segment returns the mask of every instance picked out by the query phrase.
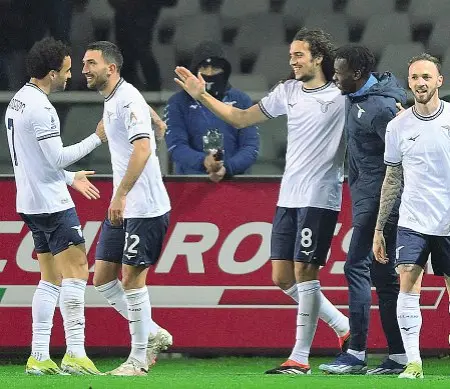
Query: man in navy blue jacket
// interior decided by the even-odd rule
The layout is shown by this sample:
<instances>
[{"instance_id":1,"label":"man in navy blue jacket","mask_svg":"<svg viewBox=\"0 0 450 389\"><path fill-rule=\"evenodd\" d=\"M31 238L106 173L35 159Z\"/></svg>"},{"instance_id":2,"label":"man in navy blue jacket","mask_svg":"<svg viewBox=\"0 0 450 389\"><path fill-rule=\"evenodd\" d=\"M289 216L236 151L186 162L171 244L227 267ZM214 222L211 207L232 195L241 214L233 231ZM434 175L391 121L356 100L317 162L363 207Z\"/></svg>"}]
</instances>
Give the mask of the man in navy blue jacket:
<instances>
[{"instance_id":1,"label":"man in navy blue jacket","mask_svg":"<svg viewBox=\"0 0 450 389\"><path fill-rule=\"evenodd\" d=\"M353 233L345 266L345 273L348 283L349 291L350 343L348 351L339 355L333 363L320 365L320 369L329 373L340 374L399 374L405 369L406 357L397 321L396 308L399 289L398 278L394 268L399 199L384 231L386 238L389 263L383 264L373 261L372 242L380 201L381 189L385 174L386 167L384 163L385 133L387 124L398 112L397 103L406 104L406 92L391 73L376 74L371 72L375 64L375 57L366 47L349 45L338 49L335 60L335 73L334 80L343 93L347 95L346 116L346 133L348 149L349 173L349 183L352 201L353 223ZM376 288L382 325L388 343L389 357L375 368L367 371L366 351L371 301L371 287L372 283Z\"/></svg>"},{"instance_id":2,"label":"man in navy blue jacket","mask_svg":"<svg viewBox=\"0 0 450 389\"><path fill-rule=\"evenodd\" d=\"M180 91L171 97L168 102L165 119L167 124L166 141L168 150L175 165L176 174L203 174L208 173L212 181L218 182L226 176L231 176L245 173L257 159L259 147L259 137L257 127L253 126L238 130L220 119L210 111L184 91ZM225 103L243 109L249 108L252 104L250 97L239 90L232 87L228 81L231 71L231 65L226 59L220 46L213 42L201 42L194 51L191 67L193 74L201 73L207 84L208 92ZM206 153L203 146L203 138L211 130L217 130L223 135L223 157Z\"/></svg>"}]
</instances>

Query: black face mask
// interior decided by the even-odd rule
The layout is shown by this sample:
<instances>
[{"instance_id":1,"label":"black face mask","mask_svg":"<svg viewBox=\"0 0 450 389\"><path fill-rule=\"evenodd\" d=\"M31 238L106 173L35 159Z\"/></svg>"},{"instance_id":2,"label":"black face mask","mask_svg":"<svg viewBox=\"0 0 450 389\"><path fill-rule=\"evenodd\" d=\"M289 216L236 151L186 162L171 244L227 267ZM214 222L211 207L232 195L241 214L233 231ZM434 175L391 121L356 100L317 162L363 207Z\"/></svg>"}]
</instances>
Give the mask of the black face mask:
<instances>
[{"instance_id":1,"label":"black face mask","mask_svg":"<svg viewBox=\"0 0 450 389\"><path fill-rule=\"evenodd\" d=\"M228 82L228 78L224 72L215 75L209 76L202 74L202 76L206 83L206 88L207 92L217 99L222 100L225 94Z\"/></svg>"}]
</instances>

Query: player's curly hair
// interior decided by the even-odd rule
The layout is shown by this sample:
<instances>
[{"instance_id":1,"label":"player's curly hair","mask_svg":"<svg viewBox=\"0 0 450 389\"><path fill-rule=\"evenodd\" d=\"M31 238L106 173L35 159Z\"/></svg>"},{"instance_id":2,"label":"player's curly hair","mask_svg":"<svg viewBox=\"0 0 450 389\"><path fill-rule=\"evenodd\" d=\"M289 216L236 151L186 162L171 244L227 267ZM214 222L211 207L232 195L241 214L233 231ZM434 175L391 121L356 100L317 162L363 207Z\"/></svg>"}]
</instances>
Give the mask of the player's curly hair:
<instances>
[{"instance_id":1,"label":"player's curly hair","mask_svg":"<svg viewBox=\"0 0 450 389\"><path fill-rule=\"evenodd\" d=\"M52 70L58 71L62 68L63 62L65 57L70 56L70 48L66 44L51 37L48 37L34 43L27 56L26 61L26 67L28 75L33 78L42 79Z\"/></svg>"},{"instance_id":2,"label":"player's curly hair","mask_svg":"<svg viewBox=\"0 0 450 389\"><path fill-rule=\"evenodd\" d=\"M376 61L374 54L366 47L361 45L345 45L337 49L335 57L337 59L345 59L350 70L356 71L360 71L361 75L361 78L368 78L375 67Z\"/></svg>"},{"instance_id":3,"label":"player's curly hair","mask_svg":"<svg viewBox=\"0 0 450 389\"><path fill-rule=\"evenodd\" d=\"M87 50L93 50L100 51L104 60L109 64L115 64L119 74L123 64L123 56L118 46L111 42L107 41L96 41L88 45Z\"/></svg>"},{"instance_id":4,"label":"player's curly hair","mask_svg":"<svg viewBox=\"0 0 450 389\"><path fill-rule=\"evenodd\" d=\"M427 61L431 62L435 64L438 71L439 75L441 75L441 63L438 58L435 57L427 53L422 53L418 55L411 58L408 63L408 67L412 65L414 63L420 61Z\"/></svg>"},{"instance_id":5,"label":"player's curly hair","mask_svg":"<svg viewBox=\"0 0 450 389\"><path fill-rule=\"evenodd\" d=\"M331 81L334 74L334 56L335 48L330 34L327 33L320 29L312 29L302 28L294 35L293 41L298 40L308 42L312 58L322 57L323 59L321 65L322 69L327 81Z\"/></svg>"}]
</instances>

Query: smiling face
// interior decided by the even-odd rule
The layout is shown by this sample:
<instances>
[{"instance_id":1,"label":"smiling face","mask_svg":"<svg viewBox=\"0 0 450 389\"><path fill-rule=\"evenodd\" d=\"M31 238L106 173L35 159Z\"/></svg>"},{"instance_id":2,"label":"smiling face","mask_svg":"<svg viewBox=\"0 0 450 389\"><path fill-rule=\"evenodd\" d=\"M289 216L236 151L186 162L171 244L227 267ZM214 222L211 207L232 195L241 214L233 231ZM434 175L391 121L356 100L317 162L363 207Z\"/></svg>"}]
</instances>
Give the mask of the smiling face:
<instances>
[{"instance_id":1,"label":"smiling face","mask_svg":"<svg viewBox=\"0 0 450 389\"><path fill-rule=\"evenodd\" d=\"M427 60L419 60L412 63L409 68L409 72L408 81L409 87L414 95L416 102L422 104L426 104L433 99L438 99L438 88L443 84L443 76L439 74L439 71L435 63Z\"/></svg>"},{"instance_id":2,"label":"smiling face","mask_svg":"<svg viewBox=\"0 0 450 389\"><path fill-rule=\"evenodd\" d=\"M295 40L291 43L290 50L290 65L294 72L296 80L306 82L311 80L316 77L317 72L321 70L322 57L314 58L312 57L309 46L309 43L305 41Z\"/></svg>"},{"instance_id":3,"label":"smiling face","mask_svg":"<svg viewBox=\"0 0 450 389\"><path fill-rule=\"evenodd\" d=\"M63 61L60 71L52 71L51 74L52 75L51 82L51 92L64 91L67 85L67 80L71 78L71 56L66 56Z\"/></svg>"},{"instance_id":4,"label":"smiling face","mask_svg":"<svg viewBox=\"0 0 450 389\"><path fill-rule=\"evenodd\" d=\"M334 62L334 73L333 80L338 88L341 90L342 94L347 94L356 92L357 88L357 82L358 78L356 72L350 68L346 59L341 58L337 58Z\"/></svg>"},{"instance_id":5,"label":"smiling face","mask_svg":"<svg viewBox=\"0 0 450 389\"><path fill-rule=\"evenodd\" d=\"M95 89L101 91L107 86L109 78L113 71L111 68L112 64L108 64L105 60L100 50L88 50L85 54L83 61L83 65L82 74L86 77L87 83L87 87L90 89Z\"/></svg>"}]
</instances>

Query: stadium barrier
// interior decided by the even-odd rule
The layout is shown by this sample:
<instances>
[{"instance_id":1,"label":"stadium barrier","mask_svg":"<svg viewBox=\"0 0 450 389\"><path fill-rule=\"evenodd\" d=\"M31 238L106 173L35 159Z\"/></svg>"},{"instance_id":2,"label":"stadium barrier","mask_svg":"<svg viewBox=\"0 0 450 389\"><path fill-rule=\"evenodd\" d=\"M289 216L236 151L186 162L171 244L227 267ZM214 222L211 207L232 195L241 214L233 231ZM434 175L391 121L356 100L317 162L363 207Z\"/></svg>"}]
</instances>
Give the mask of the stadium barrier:
<instances>
[{"instance_id":1,"label":"stadium barrier","mask_svg":"<svg viewBox=\"0 0 450 389\"><path fill-rule=\"evenodd\" d=\"M175 340L173 351L187 352L199 350L220 351L235 353L262 350L273 352L289 349L294 343L296 307L288 297L272 284L269 257L271 223L277 199L280 177L257 177L245 176L217 184L211 183L205 177L193 176L189 177L167 177L166 182L172 203L171 221L163 252L157 266L151 270L148 280L155 321L172 332ZM31 340L31 297L39 280L39 269L34 255L31 234L15 211L15 188L13 179L2 177L0 181L0 327L0 349L29 347ZM99 178L95 182L102 195L101 200L89 201L72 191L84 233L91 272L86 295L86 340L89 347L121 348L129 345L128 325L119 314L109 307L92 286L92 276L96 241L101 223L106 214L112 189L111 178ZM425 352L434 353L448 348L448 302L442 278L433 276L430 267L424 277L422 298L423 326L421 346ZM347 314L347 290L343 267L351 236L351 211L348 189L345 185L343 208L340 214L327 264L321 271L321 282L326 296ZM379 317L376 295L374 291L368 345L371 350L382 351L386 348ZM336 334L324 324L320 322L313 345L314 350L321 352L337 347ZM65 344L60 314L56 313L51 346L61 347Z\"/></svg>"}]
</instances>

